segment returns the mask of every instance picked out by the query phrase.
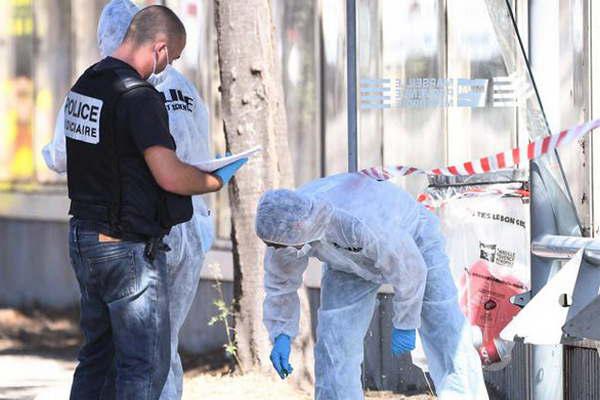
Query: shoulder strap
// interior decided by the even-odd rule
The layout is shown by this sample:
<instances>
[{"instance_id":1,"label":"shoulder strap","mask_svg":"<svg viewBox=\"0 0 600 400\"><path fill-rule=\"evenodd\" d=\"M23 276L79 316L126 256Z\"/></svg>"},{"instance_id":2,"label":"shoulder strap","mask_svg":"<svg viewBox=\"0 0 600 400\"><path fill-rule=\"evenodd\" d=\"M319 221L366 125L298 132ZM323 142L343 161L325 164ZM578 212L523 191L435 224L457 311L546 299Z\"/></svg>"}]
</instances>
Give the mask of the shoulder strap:
<instances>
[{"instance_id":1,"label":"shoulder strap","mask_svg":"<svg viewBox=\"0 0 600 400\"><path fill-rule=\"evenodd\" d=\"M121 235L120 213L121 205L121 197L120 164L119 149L115 146L114 169L116 176L113 180L114 186L113 188L114 198L110 208L110 225ZM134 89L144 87L155 89L152 85L141 79L124 73L125 69L114 69L113 72L117 75L117 79L114 84L114 88L117 93L115 100L115 105L119 97ZM116 137L117 133L116 127L113 124L113 143L117 143Z\"/></svg>"},{"instance_id":2,"label":"shoulder strap","mask_svg":"<svg viewBox=\"0 0 600 400\"><path fill-rule=\"evenodd\" d=\"M118 78L115 84L115 88L119 93L120 96L134 89L144 87L155 90L154 86L146 81L128 74L123 73L124 69L116 69L112 71L114 71Z\"/></svg>"}]
</instances>

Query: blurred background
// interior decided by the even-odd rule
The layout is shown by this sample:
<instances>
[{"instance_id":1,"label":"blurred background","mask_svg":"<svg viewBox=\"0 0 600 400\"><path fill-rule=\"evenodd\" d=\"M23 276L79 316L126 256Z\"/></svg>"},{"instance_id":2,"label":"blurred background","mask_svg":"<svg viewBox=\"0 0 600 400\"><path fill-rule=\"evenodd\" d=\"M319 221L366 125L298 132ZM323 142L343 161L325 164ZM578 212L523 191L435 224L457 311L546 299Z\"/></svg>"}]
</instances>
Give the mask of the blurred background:
<instances>
[{"instance_id":1,"label":"blurred background","mask_svg":"<svg viewBox=\"0 0 600 400\"><path fill-rule=\"evenodd\" d=\"M95 28L105 0L1 0L0 5L0 219L0 305L6 312L0 322L18 327L0 334L10 339L31 321L45 321L39 330L56 331L51 315L69 319L78 306L79 293L69 262L66 244L68 215L65 178L46 169L40 149L52 139L57 110L76 77L99 58ZM507 39L514 55L520 52L512 26L493 24L483 0L357 0L358 79L389 79L402 87L413 78L458 79L519 79L526 72L510 63L502 50ZM345 0L271 0L278 41L288 121L288 132L297 186L318 177L347 171L346 39ZM494 107L491 89L489 96L473 107L398 107L392 110L361 108L359 112L359 162L361 167L395 164L431 168L472 159L514 147L546 133L546 127L521 118L518 103ZM551 130L557 131L600 116L600 8L591 0L512 0L511 5L535 77ZM172 8L185 23L188 34L187 47L175 66L196 84L209 110L214 153L225 151L220 106L219 79L212 0L165 0L161 1L137 1L138 5L163 4ZM220 296L213 287L216 278L223 282L224 299L231 302L232 280L229 207L226 191L210 197L217 221L217 241L204 268L199 293L182 333L181 346L189 355L219 352L226 338L222 327L207 324L216 311L211 300ZM396 360L388 356L391 297L384 292L367 342L368 364L365 369L365 383L372 389L407 393L428 391L427 381L408 359ZM600 221L600 200L596 200L595 187L600 187L600 164L593 160L600 142L588 136L561 152L574 202L587 236L597 234ZM525 385L517 368L489 375L500 393L498 398L509 398L505 386ZM319 301L319 265L311 265L305 280L311 289L311 307L315 312ZM417 196L427 184L422 178L403 178L396 181ZM76 328L68 328L61 337L73 340L65 345L73 351L78 342ZM588 357L600 369L588 349L573 348L567 357ZM44 349L54 341L36 343Z\"/></svg>"}]
</instances>

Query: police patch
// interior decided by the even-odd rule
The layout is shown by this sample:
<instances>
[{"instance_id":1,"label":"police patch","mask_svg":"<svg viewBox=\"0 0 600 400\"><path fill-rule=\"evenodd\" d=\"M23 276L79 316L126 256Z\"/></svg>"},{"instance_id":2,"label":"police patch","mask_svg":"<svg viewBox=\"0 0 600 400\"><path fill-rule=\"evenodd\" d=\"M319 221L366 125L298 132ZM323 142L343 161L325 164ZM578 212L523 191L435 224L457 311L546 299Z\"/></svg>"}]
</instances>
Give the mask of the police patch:
<instances>
[{"instance_id":1,"label":"police patch","mask_svg":"<svg viewBox=\"0 0 600 400\"><path fill-rule=\"evenodd\" d=\"M95 98L79 94L72 91L68 94L65 104L64 117L65 135L72 139L92 144L99 144L100 136L100 117L103 101Z\"/></svg>"}]
</instances>

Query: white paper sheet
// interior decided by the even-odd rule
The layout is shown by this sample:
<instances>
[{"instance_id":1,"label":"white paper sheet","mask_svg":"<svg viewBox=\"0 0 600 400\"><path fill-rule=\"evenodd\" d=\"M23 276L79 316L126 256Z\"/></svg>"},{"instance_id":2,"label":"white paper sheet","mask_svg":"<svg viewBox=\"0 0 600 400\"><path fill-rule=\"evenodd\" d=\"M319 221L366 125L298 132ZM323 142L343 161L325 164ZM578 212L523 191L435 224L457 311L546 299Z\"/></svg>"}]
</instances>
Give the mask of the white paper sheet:
<instances>
[{"instance_id":1,"label":"white paper sheet","mask_svg":"<svg viewBox=\"0 0 600 400\"><path fill-rule=\"evenodd\" d=\"M199 163L191 164L202 171L207 172L212 172L223 167L243 158L248 158L254 154L262 150L260 146L255 147L241 153L237 154L216 159L203 161Z\"/></svg>"}]
</instances>

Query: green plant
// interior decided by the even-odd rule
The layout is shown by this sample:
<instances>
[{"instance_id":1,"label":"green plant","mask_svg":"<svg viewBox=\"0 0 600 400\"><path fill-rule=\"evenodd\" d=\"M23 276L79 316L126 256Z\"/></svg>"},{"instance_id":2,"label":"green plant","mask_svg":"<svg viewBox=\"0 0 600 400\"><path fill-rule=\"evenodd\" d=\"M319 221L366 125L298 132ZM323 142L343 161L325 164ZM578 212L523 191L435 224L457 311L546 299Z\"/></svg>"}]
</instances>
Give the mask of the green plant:
<instances>
[{"instance_id":1,"label":"green plant","mask_svg":"<svg viewBox=\"0 0 600 400\"><path fill-rule=\"evenodd\" d=\"M238 349L234 338L235 332L235 328L230 325L230 318L234 316L235 313L233 304L227 304L223 290L222 278L223 279L219 266L216 264L208 265L214 275L215 283L211 286L217 291L217 298L214 299L212 303L217 308L217 314L210 319L208 323L209 326L213 326L218 323L222 323L225 329L227 341L223 346L227 355L235 360L237 366L242 374L244 373L238 354Z\"/></svg>"}]
</instances>

